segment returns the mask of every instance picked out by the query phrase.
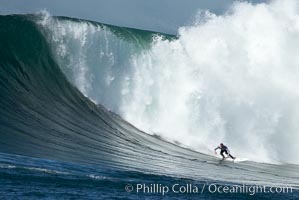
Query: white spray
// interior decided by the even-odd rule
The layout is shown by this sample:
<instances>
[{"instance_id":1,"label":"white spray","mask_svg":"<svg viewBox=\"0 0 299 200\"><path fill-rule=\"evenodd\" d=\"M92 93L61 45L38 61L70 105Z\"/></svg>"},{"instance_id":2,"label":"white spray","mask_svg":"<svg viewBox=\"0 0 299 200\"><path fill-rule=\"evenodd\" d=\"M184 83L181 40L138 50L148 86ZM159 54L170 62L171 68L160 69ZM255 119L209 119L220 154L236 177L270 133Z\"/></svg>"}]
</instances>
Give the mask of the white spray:
<instances>
[{"instance_id":1,"label":"white spray","mask_svg":"<svg viewBox=\"0 0 299 200\"><path fill-rule=\"evenodd\" d=\"M206 153L212 153L214 147L222 142L228 145L235 156L244 157L263 162L284 162L299 163L298 155L299 149L297 142L299 138L299 92L297 88L299 84L299 9L299 4L296 0L273 1L268 4L252 5L248 3L236 3L225 15L217 16L208 12L201 12L198 19L194 25L180 28L178 39L171 41L156 37L150 49L133 53L135 47L128 42L111 44L117 37L110 32L96 29L92 34L89 29L93 29L90 23L83 31L89 34L84 42L75 39L75 35L70 36L80 44L75 52L68 52L75 49L69 46L61 48L71 55L77 55L79 62L74 66L72 82L87 96L111 109L139 128L147 132L159 134L165 138ZM109 49L95 54L83 52L97 44L96 40L103 46L104 41L109 41ZM110 64L98 66L95 63L103 63L101 56L110 58ZM70 28L66 30L72 34L76 33L74 22L69 22ZM91 54L98 59L93 59L93 63L87 64ZM63 35L56 24L54 30L59 30L59 36ZM104 33L109 36L101 42ZM102 68L97 72L95 66ZM86 69L77 73L80 68ZM69 61L67 66L72 66ZM92 47L94 51L98 48Z\"/></svg>"},{"instance_id":2,"label":"white spray","mask_svg":"<svg viewBox=\"0 0 299 200\"><path fill-rule=\"evenodd\" d=\"M236 3L228 15L216 16L208 12L199 16L205 16L195 26L184 27L179 30L179 39L171 42L160 40L156 41L150 53L150 63L140 56L134 61L135 73L132 75L130 93L124 96L120 111L124 117L138 127L146 131L160 134L168 139L178 141L183 144L207 153L212 152L213 147L222 142L230 146L233 154L240 157L247 157L254 160L265 162L278 161L298 163L299 116L299 56L299 10L298 3L294 1L279 1L269 4L252 5L247 3Z\"/></svg>"}]
</instances>

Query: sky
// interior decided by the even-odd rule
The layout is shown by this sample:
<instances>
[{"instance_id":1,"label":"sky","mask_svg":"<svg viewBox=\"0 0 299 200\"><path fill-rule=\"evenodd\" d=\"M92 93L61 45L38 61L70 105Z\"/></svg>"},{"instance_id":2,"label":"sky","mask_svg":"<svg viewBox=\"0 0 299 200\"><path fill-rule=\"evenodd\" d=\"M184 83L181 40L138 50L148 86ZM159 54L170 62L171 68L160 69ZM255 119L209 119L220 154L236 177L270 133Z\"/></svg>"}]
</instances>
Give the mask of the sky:
<instances>
[{"instance_id":1,"label":"sky","mask_svg":"<svg viewBox=\"0 0 299 200\"><path fill-rule=\"evenodd\" d=\"M193 22L196 13L200 10L208 10L216 14L222 14L230 7L234 0L79 0L0 0L0 14L3 15L7 14L34 13L43 10L47 10L52 15L74 17L84 19L115 25L162 32L167 33L175 34L180 26L187 25ZM250 2L255 3L263 2L268 0L250 0Z\"/></svg>"}]
</instances>

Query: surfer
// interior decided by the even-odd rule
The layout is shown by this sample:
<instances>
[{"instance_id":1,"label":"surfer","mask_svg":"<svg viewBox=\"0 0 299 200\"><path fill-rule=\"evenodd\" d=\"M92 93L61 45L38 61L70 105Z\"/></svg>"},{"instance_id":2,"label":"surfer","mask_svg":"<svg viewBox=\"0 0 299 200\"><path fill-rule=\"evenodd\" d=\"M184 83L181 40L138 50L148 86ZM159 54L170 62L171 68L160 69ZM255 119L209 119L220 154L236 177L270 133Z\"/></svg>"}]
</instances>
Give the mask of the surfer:
<instances>
[{"instance_id":1,"label":"surfer","mask_svg":"<svg viewBox=\"0 0 299 200\"><path fill-rule=\"evenodd\" d=\"M231 155L229 150L227 146L223 145L223 143L222 143L217 147L215 148L215 154L217 154L217 151L216 150L219 149L221 150L220 153L223 158L223 160L226 158L223 153L227 153L225 154L229 156L234 160L236 158Z\"/></svg>"}]
</instances>

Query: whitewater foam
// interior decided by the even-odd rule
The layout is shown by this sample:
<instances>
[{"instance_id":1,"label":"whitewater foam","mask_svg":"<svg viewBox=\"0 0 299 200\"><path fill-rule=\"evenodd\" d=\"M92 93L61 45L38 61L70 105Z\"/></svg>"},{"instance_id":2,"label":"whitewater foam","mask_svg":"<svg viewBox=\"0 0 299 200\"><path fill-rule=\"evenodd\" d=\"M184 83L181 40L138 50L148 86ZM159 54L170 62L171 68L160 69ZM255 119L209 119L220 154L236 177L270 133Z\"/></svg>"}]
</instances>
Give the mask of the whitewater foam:
<instances>
[{"instance_id":1,"label":"whitewater foam","mask_svg":"<svg viewBox=\"0 0 299 200\"><path fill-rule=\"evenodd\" d=\"M298 162L297 158L298 146L295 142L298 138L298 126L296 122L298 115L298 93L296 89L298 82L298 60L296 55L299 31L298 27L299 13L298 6L295 1L278 1L268 4L253 5L246 3L236 3L228 14L221 16L207 14L207 19L191 27L182 27L179 31L179 39L174 41L156 41L151 50L151 63L145 62L142 58L138 60L133 78L135 87L132 88L129 99L122 103L122 112L124 117L138 127L149 132L157 132L170 139L174 139L206 153L220 142L228 144L235 155L263 162Z\"/></svg>"},{"instance_id":2,"label":"whitewater foam","mask_svg":"<svg viewBox=\"0 0 299 200\"><path fill-rule=\"evenodd\" d=\"M298 39L298 9L298 5L295 1L275 2L268 4L253 5L246 3L236 3L229 13L223 16L218 16L205 12L206 18L193 26L183 27L179 30L179 39L174 41L156 41L151 50L151 62L146 62L141 58L136 62L133 87L128 99L122 103L122 113L124 117L138 127L149 132L159 133L169 139L175 140L204 152L209 153L218 143L223 142L228 144L237 156L248 157L253 160L264 162L298 162L296 155L298 148L294 141L298 139L297 133L298 128L295 122L298 114L298 93L296 89L298 72L298 60L296 55Z\"/></svg>"},{"instance_id":3,"label":"whitewater foam","mask_svg":"<svg viewBox=\"0 0 299 200\"><path fill-rule=\"evenodd\" d=\"M178 39L170 40L153 36L151 47L144 47L141 40L128 40L119 33L112 32L113 28L101 27L86 22L60 21L47 26L55 36L51 41L58 53L61 44L66 56L58 55L60 65L68 77L85 95L115 112L142 130L160 135L164 138L178 141L184 145L209 154L221 142L227 144L234 155L262 162L283 162L298 163L298 136L299 94L297 90L299 71L298 67L299 61L297 54L299 46L299 3L293 0L288 0L254 5L245 2L237 3L224 15L218 16L208 12L202 12L199 16L203 17L192 26L180 28ZM135 33L130 32L133 39Z\"/></svg>"}]
</instances>

